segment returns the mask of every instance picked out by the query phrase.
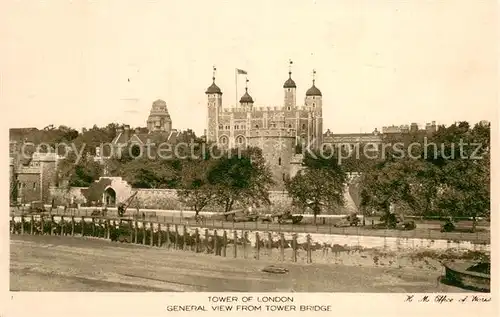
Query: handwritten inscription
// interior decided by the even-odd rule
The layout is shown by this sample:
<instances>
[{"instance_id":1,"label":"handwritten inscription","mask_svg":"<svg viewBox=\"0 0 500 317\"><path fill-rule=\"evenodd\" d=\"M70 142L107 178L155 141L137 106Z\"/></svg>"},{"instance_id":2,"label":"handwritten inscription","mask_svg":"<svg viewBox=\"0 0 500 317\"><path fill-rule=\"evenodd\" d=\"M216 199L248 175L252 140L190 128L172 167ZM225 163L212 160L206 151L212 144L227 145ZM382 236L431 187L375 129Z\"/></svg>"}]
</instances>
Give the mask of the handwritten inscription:
<instances>
[{"instance_id":1,"label":"handwritten inscription","mask_svg":"<svg viewBox=\"0 0 500 317\"><path fill-rule=\"evenodd\" d=\"M440 304L453 303L457 302L460 303L477 302L475 303L484 302L491 302L491 296L469 295L464 296L462 295L458 295L454 296L448 295L426 295L420 296L410 295L406 295L405 303L406 302L429 303L436 303Z\"/></svg>"}]
</instances>

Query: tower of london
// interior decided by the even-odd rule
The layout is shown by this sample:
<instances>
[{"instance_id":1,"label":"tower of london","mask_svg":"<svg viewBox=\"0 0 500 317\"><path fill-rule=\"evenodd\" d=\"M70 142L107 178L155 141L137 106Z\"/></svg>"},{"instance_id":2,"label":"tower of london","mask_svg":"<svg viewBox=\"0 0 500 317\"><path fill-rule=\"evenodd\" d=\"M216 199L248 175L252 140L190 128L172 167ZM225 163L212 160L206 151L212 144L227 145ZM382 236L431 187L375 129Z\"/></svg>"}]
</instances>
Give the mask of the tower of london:
<instances>
[{"instance_id":1,"label":"tower of london","mask_svg":"<svg viewBox=\"0 0 500 317\"><path fill-rule=\"evenodd\" d=\"M311 149L322 144L322 125L323 121L322 114L322 93L315 85L314 76L312 81L312 85L305 93L304 103L297 103L297 87L292 77L292 72L290 68L287 78L282 86L284 99L282 105L272 106L255 106L247 86L237 105L230 107L223 107L223 92L217 85L215 79L215 71L211 85L206 89L208 111L207 120L207 142L214 142L227 147L237 147L256 146L262 149L263 155L270 167L276 184L275 189L284 190L283 180L294 175L302 160L301 155L295 153L298 145L311 144Z\"/></svg>"}]
</instances>

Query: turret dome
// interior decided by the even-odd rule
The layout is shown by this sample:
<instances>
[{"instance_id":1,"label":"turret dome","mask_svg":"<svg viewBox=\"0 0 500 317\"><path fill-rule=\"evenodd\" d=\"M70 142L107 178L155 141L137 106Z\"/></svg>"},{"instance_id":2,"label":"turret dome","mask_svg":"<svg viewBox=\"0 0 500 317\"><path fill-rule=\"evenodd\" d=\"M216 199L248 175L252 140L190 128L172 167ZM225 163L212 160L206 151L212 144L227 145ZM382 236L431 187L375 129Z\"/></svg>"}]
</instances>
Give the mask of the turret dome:
<instances>
[{"instance_id":1,"label":"turret dome","mask_svg":"<svg viewBox=\"0 0 500 317\"><path fill-rule=\"evenodd\" d=\"M206 93L207 94L222 94L222 92L220 88L215 84L215 77L213 77L213 81L212 85L207 88Z\"/></svg>"},{"instance_id":2,"label":"turret dome","mask_svg":"<svg viewBox=\"0 0 500 317\"><path fill-rule=\"evenodd\" d=\"M290 76L289 79L286 80L283 86L283 88L296 88L296 84L295 83L291 78Z\"/></svg>"},{"instance_id":3,"label":"turret dome","mask_svg":"<svg viewBox=\"0 0 500 317\"><path fill-rule=\"evenodd\" d=\"M313 86L307 90L306 95L307 96L322 96L322 94L320 90L314 85L314 83L313 82Z\"/></svg>"},{"instance_id":4,"label":"turret dome","mask_svg":"<svg viewBox=\"0 0 500 317\"><path fill-rule=\"evenodd\" d=\"M248 90L247 88L245 94L241 97L240 102L241 103L252 103L254 102L252 97L248 94Z\"/></svg>"}]
</instances>

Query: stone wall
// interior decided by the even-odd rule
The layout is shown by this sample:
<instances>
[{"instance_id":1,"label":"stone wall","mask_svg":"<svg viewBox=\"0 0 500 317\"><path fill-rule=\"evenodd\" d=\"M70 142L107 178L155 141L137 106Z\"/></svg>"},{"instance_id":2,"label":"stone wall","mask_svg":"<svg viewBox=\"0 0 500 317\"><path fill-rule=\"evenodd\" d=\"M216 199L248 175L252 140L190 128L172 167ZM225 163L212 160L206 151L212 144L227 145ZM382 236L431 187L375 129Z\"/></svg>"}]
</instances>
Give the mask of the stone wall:
<instances>
[{"instance_id":1,"label":"stone wall","mask_svg":"<svg viewBox=\"0 0 500 317\"><path fill-rule=\"evenodd\" d=\"M177 196L177 190L173 189L134 189L120 177L112 178L111 187L116 191L116 201L119 203L124 201L137 190L137 195L129 208L172 210L184 210L189 209L181 203ZM50 201L54 197L56 205L65 205L73 198L75 203L83 204L87 202L82 190L87 188L78 187L66 188L62 188L50 187ZM269 191L270 199L274 209L289 208L293 202L286 191ZM346 198L347 203L345 207L340 207L332 212L336 214L345 214L352 210L352 199ZM213 205L206 207L205 211L220 211L221 207ZM347 190L345 195L349 195Z\"/></svg>"},{"instance_id":2,"label":"stone wall","mask_svg":"<svg viewBox=\"0 0 500 317\"><path fill-rule=\"evenodd\" d=\"M55 205L65 205L70 202L73 197L73 202L82 204L86 202L86 200L83 194L82 189L86 189L86 187L69 187L65 188L59 187L50 187L49 190L51 201L53 197Z\"/></svg>"}]
</instances>

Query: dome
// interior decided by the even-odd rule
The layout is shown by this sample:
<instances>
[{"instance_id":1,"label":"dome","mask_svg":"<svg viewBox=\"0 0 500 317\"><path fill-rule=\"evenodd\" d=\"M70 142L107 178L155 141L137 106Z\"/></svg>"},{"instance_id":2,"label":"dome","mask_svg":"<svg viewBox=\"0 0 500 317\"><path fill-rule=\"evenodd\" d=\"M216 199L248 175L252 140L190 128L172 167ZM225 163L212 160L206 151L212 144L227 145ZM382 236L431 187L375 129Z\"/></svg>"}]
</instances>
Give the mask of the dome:
<instances>
[{"instance_id":1,"label":"dome","mask_svg":"<svg viewBox=\"0 0 500 317\"><path fill-rule=\"evenodd\" d=\"M211 86L207 88L206 93L207 94L222 94L221 90L215 83L215 78Z\"/></svg>"},{"instance_id":2,"label":"dome","mask_svg":"<svg viewBox=\"0 0 500 317\"><path fill-rule=\"evenodd\" d=\"M291 78L291 77L288 79L287 79L283 86L283 88L296 88L296 84L295 83Z\"/></svg>"},{"instance_id":3,"label":"dome","mask_svg":"<svg viewBox=\"0 0 500 317\"><path fill-rule=\"evenodd\" d=\"M166 106L166 102L160 99L157 99L157 100L153 102L153 106Z\"/></svg>"},{"instance_id":4,"label":"dome","mask_svg":"<svg viewBox=\"0 0 500 317\"><path fill-rule=\"evenodd\" d=\"M313 86L307 90L306 95L307 96L322 96L322 94L320 90L314 85L314 83L313 82Z\"/></svg>"},{"instance_id":5,"label":"dome","mask_svg":"<svg viewBox=\"0 0 500 317\"><path fill-rule=\"evenodd\" d=\"M241 103L253 103L253 99L248 93L248 91L246 91L244 95L241 97L240 102Z\"/></svg>"}]
</instances>

